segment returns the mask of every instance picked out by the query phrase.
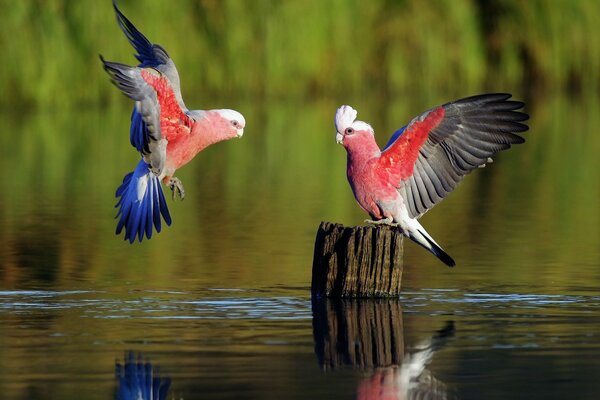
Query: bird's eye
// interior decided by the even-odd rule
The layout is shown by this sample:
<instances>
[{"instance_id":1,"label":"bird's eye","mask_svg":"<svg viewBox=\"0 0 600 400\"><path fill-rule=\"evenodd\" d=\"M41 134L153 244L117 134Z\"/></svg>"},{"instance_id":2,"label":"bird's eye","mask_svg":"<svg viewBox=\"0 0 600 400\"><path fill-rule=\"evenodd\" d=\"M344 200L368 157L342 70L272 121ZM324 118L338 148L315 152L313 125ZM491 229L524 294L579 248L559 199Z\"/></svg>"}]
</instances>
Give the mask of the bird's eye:
<instances>
[{"instance_id":1,"label":"bird's eye","mask_svg":"<svg viewBox=\"0 0 600 400\"><path fill-rule=\"evenodd\" d=\"M239 122L235 120L231 121L231 122L234 127L238 127L239 126Z\"/></svg>"},{"instance_id":2,"label":"bird's eye","mask_svg":"<svg viewBox=\"0 0 600 400\"><path fill-rule=\"evenodd\" d=\"M354 132L353 128L346 128L345 130L345 134L348 135L350 135L354 133Z\"/></svg>"}]
</instances>

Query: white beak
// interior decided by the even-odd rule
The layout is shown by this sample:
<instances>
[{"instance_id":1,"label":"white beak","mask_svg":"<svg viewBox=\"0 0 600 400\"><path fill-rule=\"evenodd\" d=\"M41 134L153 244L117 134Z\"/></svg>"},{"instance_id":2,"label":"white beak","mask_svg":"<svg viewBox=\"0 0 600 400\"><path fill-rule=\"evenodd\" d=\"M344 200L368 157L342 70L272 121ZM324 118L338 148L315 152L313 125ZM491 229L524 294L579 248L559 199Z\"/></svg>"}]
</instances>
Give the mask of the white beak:
<instances>
[{"instance_id":1,"label":"white beak","mask_svg":"<svg viewBox=\"0 0 600 400\"><path fill-rule=\"evenodd\" d=\"M336 142L339 144L343 144L343 140L344 136L338 132L337 134L336 132Z\"/></svg>"},{"instance_id":2,"label":"white beak","mask_svg":"<svg viewBox=\"0 0 600 400\"><path fill-rule=\"evenodd\" d=\"M242 127L241 129L237 129L236 131L236 135L239 139L240 138L243 136L244 130Z\"/></svg>"}]
</instances>

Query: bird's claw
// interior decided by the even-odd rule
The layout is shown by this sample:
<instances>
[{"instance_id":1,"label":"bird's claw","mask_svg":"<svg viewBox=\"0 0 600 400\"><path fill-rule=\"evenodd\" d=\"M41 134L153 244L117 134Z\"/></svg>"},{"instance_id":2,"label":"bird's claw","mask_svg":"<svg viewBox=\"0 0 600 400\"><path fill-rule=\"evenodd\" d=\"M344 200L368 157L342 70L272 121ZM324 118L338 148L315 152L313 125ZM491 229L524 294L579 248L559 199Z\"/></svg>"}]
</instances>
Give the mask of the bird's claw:
<instances>
[{"instance_id":1,"label":"bird's claw","mask_svg":"<svg viewBox=\"0 0 600 400\"><path fill-rule=\"evenodd\" d=\"M173 177L171 178L170 178L167 184L170 189L171 189L173 193L172 194L173 200L175 200L178 194L182 201L185 197L185 191L182 183L178 178L174 177Z\"/></svg>"},{"instance_id":2,"label":"bird's claw","mask_svg":"<svg viewBox=\"0 0 600 400\"><path fill-rule=\"evenodd\" d=\"M394 223L392 217L387 217L387 218L379 220L373 220L367 219L363 221L367 224L376 225L383 225L396 226L399 224Z\"/></svg>"}]
</instances>

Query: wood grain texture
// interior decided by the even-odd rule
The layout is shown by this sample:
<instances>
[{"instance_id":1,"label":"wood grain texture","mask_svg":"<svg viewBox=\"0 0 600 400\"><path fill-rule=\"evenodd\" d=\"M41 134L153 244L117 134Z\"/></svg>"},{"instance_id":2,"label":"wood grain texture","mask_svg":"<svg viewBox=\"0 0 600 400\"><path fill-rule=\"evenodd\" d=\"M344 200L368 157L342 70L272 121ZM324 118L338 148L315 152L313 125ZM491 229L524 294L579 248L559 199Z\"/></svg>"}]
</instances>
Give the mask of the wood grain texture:
<instances>
[{"instance_id":1,"label":"wood grain texture","mask_svg":"<svg viewBox=\"0 0 600 400\"><path fill-rule=\"evenodd\" d=\"M338 224L323 221L318 228L315 243L312 274L312 295L318 297L337 297L346 298L369 297L394 297L400 294L403 265L403 236L398 228L386 226L368 226L348 227Z\"/></svg>"}]
</instances>

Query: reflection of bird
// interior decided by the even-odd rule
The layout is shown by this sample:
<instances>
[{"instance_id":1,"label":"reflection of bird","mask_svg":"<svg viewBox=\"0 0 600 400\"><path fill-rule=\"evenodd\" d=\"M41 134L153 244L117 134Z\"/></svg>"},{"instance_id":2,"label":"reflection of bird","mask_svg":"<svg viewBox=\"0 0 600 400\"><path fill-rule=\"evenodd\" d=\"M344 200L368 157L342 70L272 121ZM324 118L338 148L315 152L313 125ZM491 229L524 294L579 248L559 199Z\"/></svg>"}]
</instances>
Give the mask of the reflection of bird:
<instances>
[{"instance_id":1,"label":"reflection of bird","mask_svg":"<svg viewBox=\"0 0 600 400\"><path fill-rule=\"evenodd\" d=\"M137 236L140 242L144 235L149 239L154 227L158 233L161 229L161 214L168 226L171 220L161 186L161 180L171 188L174 199L177 193L183 199L185 194L181 181L174 176L175 171L185 165L199 152L211 144L242 136L245 123L244 117L237 111L225 109L204 111L187 109L182 99L178 72L172 60L161 46L151 43L121 12L113 0L118 23L137 53L136 57L141 63L136 67L106 61L101 57L105 69L111 77L114 84L135 103L131 118L130 137L131 144L140 152L142 157L134 171L126 175L115 195L120 198L117 204L119 208L117 234L125 227L125 239L133 242Z\"/></svg>"},{"instance_id":2,"label":"reflection of bird","mask_svg":"<svg viewBox=\"0 0 600 400\"><path fill-rule=\"evenodd\" d=\"M497 152L510 148L512 144L523 143L524 139L514 133L526 131L528 127L523 123L529 115L516 111L523 107L523 103L509 100L510 94L486 94L458 100L432 109L415 118L406 126L395 132L382 151L375 142L373 128L365 122L356 120L357 111L346 105L340 107L335 115L336 140L344 146L348 154L347 175L355 197L359 204L372 218L372 222L398 225L405 235L434 254L448 266L454 266L455 262L429 235L417 220L455 188L464 176L476 168L485 166Z\"/></svg>"},{"instance_id":3,"label":"reflection of bird","mask_svg":"<svg viewBox=\"0 0 600 400\"><path fill-rule=\"evenodd\" d=\"M413 351L405 355L401 365L397 366L379 369L369 378L361 383L358 389L357 398L361 400L381 400L440 399L447 399L448 395L445 384L434 377L426 368L436 351L440 350L454 334L455 330L453 321L449 321L443 328L435 333L432 337L416 346Z\"/></svg>"},{"instance_id":4,"label":"reflection of bird","mask_svg":"<svg viewBox=\"0 0 600 400\"><path fill-rule=\"evenodd\" d=\"M416 393L441 393L445 394L445 386L430 375L425 369L435 353L439 350L447 343L448 339L454 336L455 330L453 321L448 321L445 326L429 339L416 346L414 351L405 355L404 359L399 369L396 374L396 379L400 387L405 388L406 391L415 393L415 398L421 398L421 396L416 396Z\"/></svg>"},{"instance_id":5,"label":"reflection of bird","mask_svg":"<svg viewBox=\"0 0 600 400\"><path fill-rule=\"evenodd\" d=\"M117 381L117 388L115 394L115 400L166 400L170 387L171 382L169 378L161 378L158 374L157 370L151 363L142 361L141 356L136 357L132 351L125 354L125 360L124 364L116 363L115 368L115 374Z\"/></svg>"}]
</instances>

